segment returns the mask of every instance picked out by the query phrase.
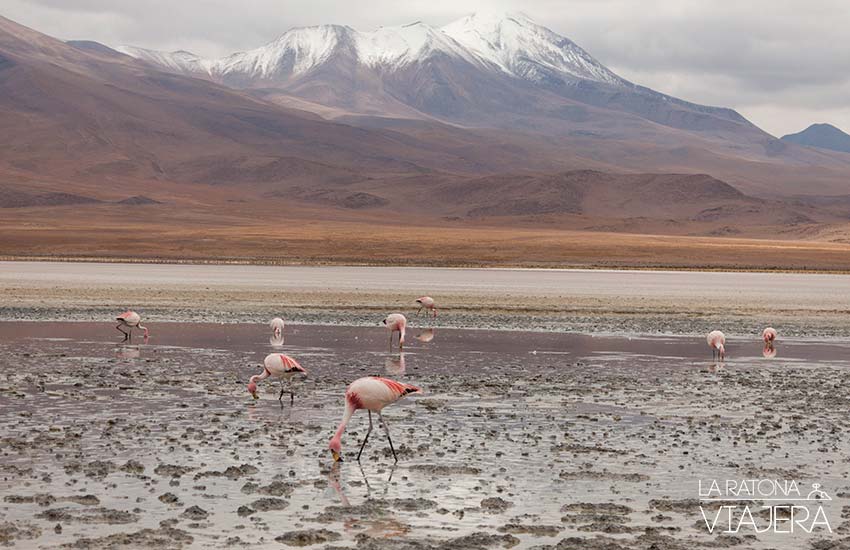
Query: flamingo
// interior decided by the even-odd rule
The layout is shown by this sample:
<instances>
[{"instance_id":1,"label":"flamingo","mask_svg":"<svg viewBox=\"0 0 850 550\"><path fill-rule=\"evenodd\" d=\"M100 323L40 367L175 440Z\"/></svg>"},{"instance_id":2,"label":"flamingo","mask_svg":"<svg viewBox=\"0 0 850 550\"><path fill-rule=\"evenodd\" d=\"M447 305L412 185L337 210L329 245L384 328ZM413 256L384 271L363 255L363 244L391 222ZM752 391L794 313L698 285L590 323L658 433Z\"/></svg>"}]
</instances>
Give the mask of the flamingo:
<instances>
[{"instance_id":1,"label":"flamingo","mask_svg":"<svg viewBox=\"0 0 850 550\"><path fill-rule=\"evenodd\" d=\"M423 308L431 312L433 318L436 318L437 314L437 310L436 305L434 299L428 296L424 296L414 300L419 304L419 308L416 315L418 317Z\"/></svg>"},{"instance_id":2,"label":"flamingo","mask_svg":"<svg viewBox=\"0 0 850 550\"><path fill-rule=\"evenodd\" d=\"M132 331L135 327L144 331L144 338L147 340L149 336L149 332L147 328L141 325L141 318L139 314L131 310L128 310L116 317L118 323L116 329L124 334L124 342L132 339ZM127 331L123 330L122 327L127 327Z\"/></svg>"},{"instance_id":3,"label":"flamingo","mask_svg":"<svg viewBox=\"0 0 850 550\"><path fill-rule=\"evenodd\" d=\"M376 376L359 378L348 386L345 395L345 412L334 436L330 441L329 446L334 462L341 461L341 440L343 432L355 411L359 409L366 409L369 414L369 428L360 447L357 457L358 463L373 427L372 420L372 411L376 412L384 428L396 464L398 459L392 443L388 427L381 413L382 409L409 394L416 393L421 393L421 389L415 386Z\"/></svg>"},{"instance_id":4,"label":"flamingo","mask_svg":"<svg viewBox=\"0 0 850 550\"><path fill-rule=\"evenodd\" d=\"M706 339L708 344L712 349L714 358L718 356L721 361L723 361L725 357L725 343L726 339L724 333L718 330L714 330L708 334Z\"/></svg>"},{"instance_id":5,"label":"flamingo","mask_svg":"<svg viewBox=\"0 0 850 550\"><path fill-rule=\"evenodd\" d=\"M284 392L283 379L289 380L297 374L307 375L306 370L293 358L284 354L274 353L266 356L263 367L264 371L260 374L252 376L249 381L247 388L249 392L255 400L260 398L257 394L257 382L271 376L278 378L281 383L281 389L278 400L283 407L282 399ZM291 405L294 404L294 393L290 382L290 387Z\"/></svg>"},{"instance_id":6,"label":"flamingo","mask_svg":"<svg viewBox=\"0 0 850 550\"><path fill-rule=\"evenodd\" d=\"M399 313L394 313L387 316L383 322L386 326L389 333L389 345L391 350L392 348L393 332L399 332L399 350L402 350L405 338L406 326L407 321L404 315Z\"/></svg>"},{"instance_id":7,"label":"flamingo","mask_svg":"<svg viewBox=\"0 0 850 550\"><path fill-rule=\"evenodd\" d=\"M279 317L274 317L269 323L269 325L272 330L274 336L277 337L283 336L282 335L285 324L283 320Z\"/></svg>"},{"instance_id":8,"label":"flamingo","mask_svg":"<svg viewBox=\"0 0 850 550\"><path fill-rule=\"evenodd\" d=\"M777 337L777 332L773 327L768 327L763 330L762 336L764 341L766 345L772 345Z\"/></svg>"}]
</instances>

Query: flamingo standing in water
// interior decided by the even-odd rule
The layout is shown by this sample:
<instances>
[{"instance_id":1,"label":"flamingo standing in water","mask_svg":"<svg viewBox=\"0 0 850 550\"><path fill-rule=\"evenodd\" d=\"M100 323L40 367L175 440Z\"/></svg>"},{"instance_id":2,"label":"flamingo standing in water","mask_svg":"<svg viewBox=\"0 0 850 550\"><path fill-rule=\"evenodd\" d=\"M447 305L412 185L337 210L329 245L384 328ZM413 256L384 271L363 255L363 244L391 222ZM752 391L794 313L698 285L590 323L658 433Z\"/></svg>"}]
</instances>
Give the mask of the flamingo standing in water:
<instances>
[{"instance_id":1,"label":"flamingo standing in water","mask_svg":"<svg viewBox=\"0 0 850 550\"><path fill-rule=\"evenodd\" d=\"M773 358L777 355L776 349L774 343L776 339L777 335L777 331L772 327L768 327L763 330L762 336L764 341L763 356L766 358Z\"/></svg>"},{"instance_id":2,"label":"flamingo standing in water","mask_svg":"<svg viewBox=\"0 0 850 550\"><path fill-rule=\"evenodd\" d=\"M247 388L249 392L255 400L259 398L257 391L257 382L271 376L279 379L281 388L278 400L283 407L282 399L284 392L283 380L285 379L289 382L291 401L291 405L294 404L294 394L291 382L291 378L297 374L306 375L306 370L294 359L288 355L275 353L266 356L263 367L264 369L262 373L251 377Z\"/></svg>"},{"instance_id":3,"label":"flamingo standing in water","mask_svg":"<svg viewBox=\"0 0 850 550\"><path fill-rule=\"evenodd\" d=\"M436 318L437 314L437 310L436 305L434 299L428 296L424 296L414 300L419 304L419 308L416 315L418 317L423 308L427 310L426 314L427 316L427 311L431 311L432 318Z\"/></svg>"},{"instance_id":4,"label":"flamingo standing in water","mask_svg":"<svg viewBox=\"0 0 850 550\"><path fill-rule=\"evenodd\" d=\"M724 333L718 330L716 330L709 333L706 338L708 345L712 348L713 354L713 359L718 357L722 362L725 357L725 343L726 339Z\"/></svg>"},{"instance_id":5,"label":"flamingo standing in water","mask_svg":"<svg viewBox=\"0 0 850 550\"><path fill-rule=\"evenodd\" d=\"M272 330L274 336L278 338L282 336L285 324L283 319L279 317L275 317L270 321L269 325Z\"/></svg>"},{"instance_id":6,"label":"flamingo standing in water","mask_svg":"<svg viewBox=\"0 0 850 550\"><path fill-rule=\"evenodd\" d=\"M147 340L149 336L149 332L147 328L141 325L141 318L139 314L131 310L128 310L116 317L118 324L115 329L124 334L124 342L132 339L132 329L137 328L144 331L144 338ZM126 331L121 327L126 327L128 331Z\"/></svg>"},{"instance_id":7,"label":"flamingo standing in water","mask_svg":"<svg viewBox=\"0 0 850 550\"><path fill-rule=\"evenodd\" d=\"M762 336L765 344L772 346L777 336L777 332L773 327L768 327L763 330Z\"/></svg>"},{"instance_id":8,"label":"flamingo standing in water","mask_svg":"<svg viewBox=\"0 0 850 550\"><path fill-rule=\"evenodd\" d=\"M386 326L389 333L389 346L391 351L392 345L393 335L395 332L399 332L399 350L402 350L405 338L407 320L403 314L398 313L394 313L387 316L383 322Z\"/></svg>"},{"instance_id":9,"label":"flamingo standing in water","mask_svg":"<svg viewBox=\"0 0 850 550\"><path fill-rule=\"evenodd\" d=\"M341 461L341 440L343 432L355 411L359 409L366 409L369 414L369 428L360 447L357 457L358 463L373 427L372 420L372 411L376 412L384 428L395 462L399 462L392 443L388 427L381 414L383 408L412 393L420 393L421 389L415 386L380 377L371 376L358 379L351 383L348 387L345 394L345 412L336 432L329 444L329 449L335 462Z\"/></svg>"}]
</instances>

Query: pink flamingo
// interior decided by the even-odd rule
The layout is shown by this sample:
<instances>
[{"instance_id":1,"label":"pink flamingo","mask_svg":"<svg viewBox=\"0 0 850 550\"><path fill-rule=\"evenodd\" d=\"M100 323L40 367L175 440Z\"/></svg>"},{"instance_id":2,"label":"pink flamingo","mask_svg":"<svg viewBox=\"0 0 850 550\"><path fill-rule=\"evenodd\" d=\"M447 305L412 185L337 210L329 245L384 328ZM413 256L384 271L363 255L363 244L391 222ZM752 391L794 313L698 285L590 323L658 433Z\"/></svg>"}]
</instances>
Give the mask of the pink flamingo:
<instances>
[{"instance_id":1,"label":"pink flamingo","mask_svg":"<svg viewBox=\"0 0 850 550\"><path fill-rule=\"evenodd\" d=\"M131 310L128 310L116 317L119 324L115 328L124 335L124 342L132 339L132 331L135 327L144 331L144 338L147 340L149 336L149 332L147 328L141 325L141 318L139 314ZM123 330L122 327L127 327L127 331Z\"/></svg>"},{"instance_id":2,"label":"pink flamingo","mask_svg":"<svg viewBox=\"0 0 850 550\"><path fill-rule=\"evenodd\" d=\"M712 348L713 354L713 358L719 357L722 362L725 357L725 343L726 339L724 333L718 330L716 330L709 333L706 338L708 345Z\"/></svg>"},{"instance_id":3,"label":"pink flamingo","mask_svg":"<svg viewBox=\"0 0 850 550\"><path fill-rule=\"evenodd\" d=\"M765 344L772 345L777 337L777 332L773 327L768 327L763 330L762 336Z\"/></svg>"},{"instance_id":4,"label":"pink flamingo","mask_svg":"<svg viewBox=\"0 0 850 550\"><path fill-rule=\"evenodd\" d=\"M259 398L257 392L257 382L271 376L279 379L281 388L278 400L283 407L282 399L284 392L283 380L285 379L289 382L291 401L291 405L294 404L294 393L292 389L291 378L297 374L306 375L306 370L294 359L287 355L274 353L266 356L263 367L264 369L262 373L251 377L247 388L249 392L255 400Z\"/></svg>"},{"instance_id":5,"label":"pink flamingo","mask_svg":"<svg viewBox=\"0 0 850 550\"><path fill-rule=\"evenodd\" d=\"M283 320L279 317L275 317L270 321L269 325L273 332L274 336L279 338L282 334L284 329L285 324Z\"/></svg>"},{"instance_id":6,"label":"pink flamingo","mask_svg":"<svg viewBox=\"0 0 850 550\"><path fill-rule=\"evenodd\" d=\"M391 351L392 345L393 335L395 332L399 332L399 350L402 350L405 338L406 328L406 323L407 321L404 315L399 313L394 313L387 316L383 322L386 326L389 333L389 346Z\"/></svg>"},{"instance_id":7,"label":"pink flamingo","mask_svg":"<svg viewBox=\"0 0 850 550\"><path fill-rule=\"evenodd\" d=\"M437 310L436 305L434 299L428 296L424 296L415 300L420 306L418 310L416 315L418 317L423 308L431 312L433 318L436 318L437 314Z\"/></svg>"},{"instance_id":8,"label":"pink flamingo","mask_svg":"<svg viewBox=\"0 0 850 550\"><path fill-rule=\"evenodd\" d=\"M384 428L395 462L399 462L392 443L388 427L381 414L383 408L412 393L421 393L421 389L415 386L380 377L372 376L357 379L349 385L345 394L345 412L336 432L329 444L329 449L335 462L341 461L341 440L343 432L355 411L359 409L366 409L369 414L369 428L358 453L357 459L358 463L373 427L371 412L376 412Z\"/></svg>"}]
</instances>

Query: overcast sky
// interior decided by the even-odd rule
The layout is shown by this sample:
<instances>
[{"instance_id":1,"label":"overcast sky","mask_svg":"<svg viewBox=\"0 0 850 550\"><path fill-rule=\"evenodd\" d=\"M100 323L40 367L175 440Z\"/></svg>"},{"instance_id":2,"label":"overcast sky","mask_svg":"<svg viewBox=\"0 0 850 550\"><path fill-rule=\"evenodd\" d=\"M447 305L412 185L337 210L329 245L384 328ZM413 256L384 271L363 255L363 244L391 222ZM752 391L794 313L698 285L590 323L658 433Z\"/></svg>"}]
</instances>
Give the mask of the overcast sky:
<instances>
[{"instance_id":1,"label":"overcast sky","mask_svg":"<svg viewBox=\"0 0 850 550\"><path fill-rule=\"evenodd\" d=\"M361 30L419 20L438 26L475 11L517 10L573 40L618 74L632 81L690 101L735 108L759 126L777 136L798 131L815 122L830 122L850 133L850 0L371 0L0 0L0 14L43 32L64 39L91 39L111 45L129 44L156 49L186 49L205 56L217 56L255 47L271 41L290 27L328 23L346 24Z\"/></svg>"}]
</instances>

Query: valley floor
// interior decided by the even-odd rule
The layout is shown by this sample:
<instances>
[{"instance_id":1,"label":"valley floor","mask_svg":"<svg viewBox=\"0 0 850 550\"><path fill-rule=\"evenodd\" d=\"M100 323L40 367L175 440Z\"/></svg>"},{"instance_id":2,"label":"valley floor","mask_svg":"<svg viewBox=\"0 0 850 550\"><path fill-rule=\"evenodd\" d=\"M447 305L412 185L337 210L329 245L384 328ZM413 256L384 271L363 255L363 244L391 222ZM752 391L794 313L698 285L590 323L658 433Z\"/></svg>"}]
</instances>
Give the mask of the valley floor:
<instances>
[{"instance_id":1,"label":"valley floor","mask_svg":"<svg viewBox=\"0 0 850 550\"><path fill-rule=\"evenodd\" d=\"M579 230L560 223L550 228L538 221L527 225L517 222L502 227L486 226L466 221L410 219L353 214L329 220L327 212L304 210L267 210L236 206L230 211L155 206L138 209L79 206L57 212L52 208L4 209L0 223L0 257L7 259L71 259L133 261L192 261L223 263L230 261L263 264L406 265L429 266L655 268L715 270L850 271L850 245L841 227L831 227L827 243L801 230L780 232L765 228L753 228L743 237L669 234L670 229L648 227L638 232L608 232ZM666 234L650 234L655 229Z\"/></svg>"}]
</instances>

